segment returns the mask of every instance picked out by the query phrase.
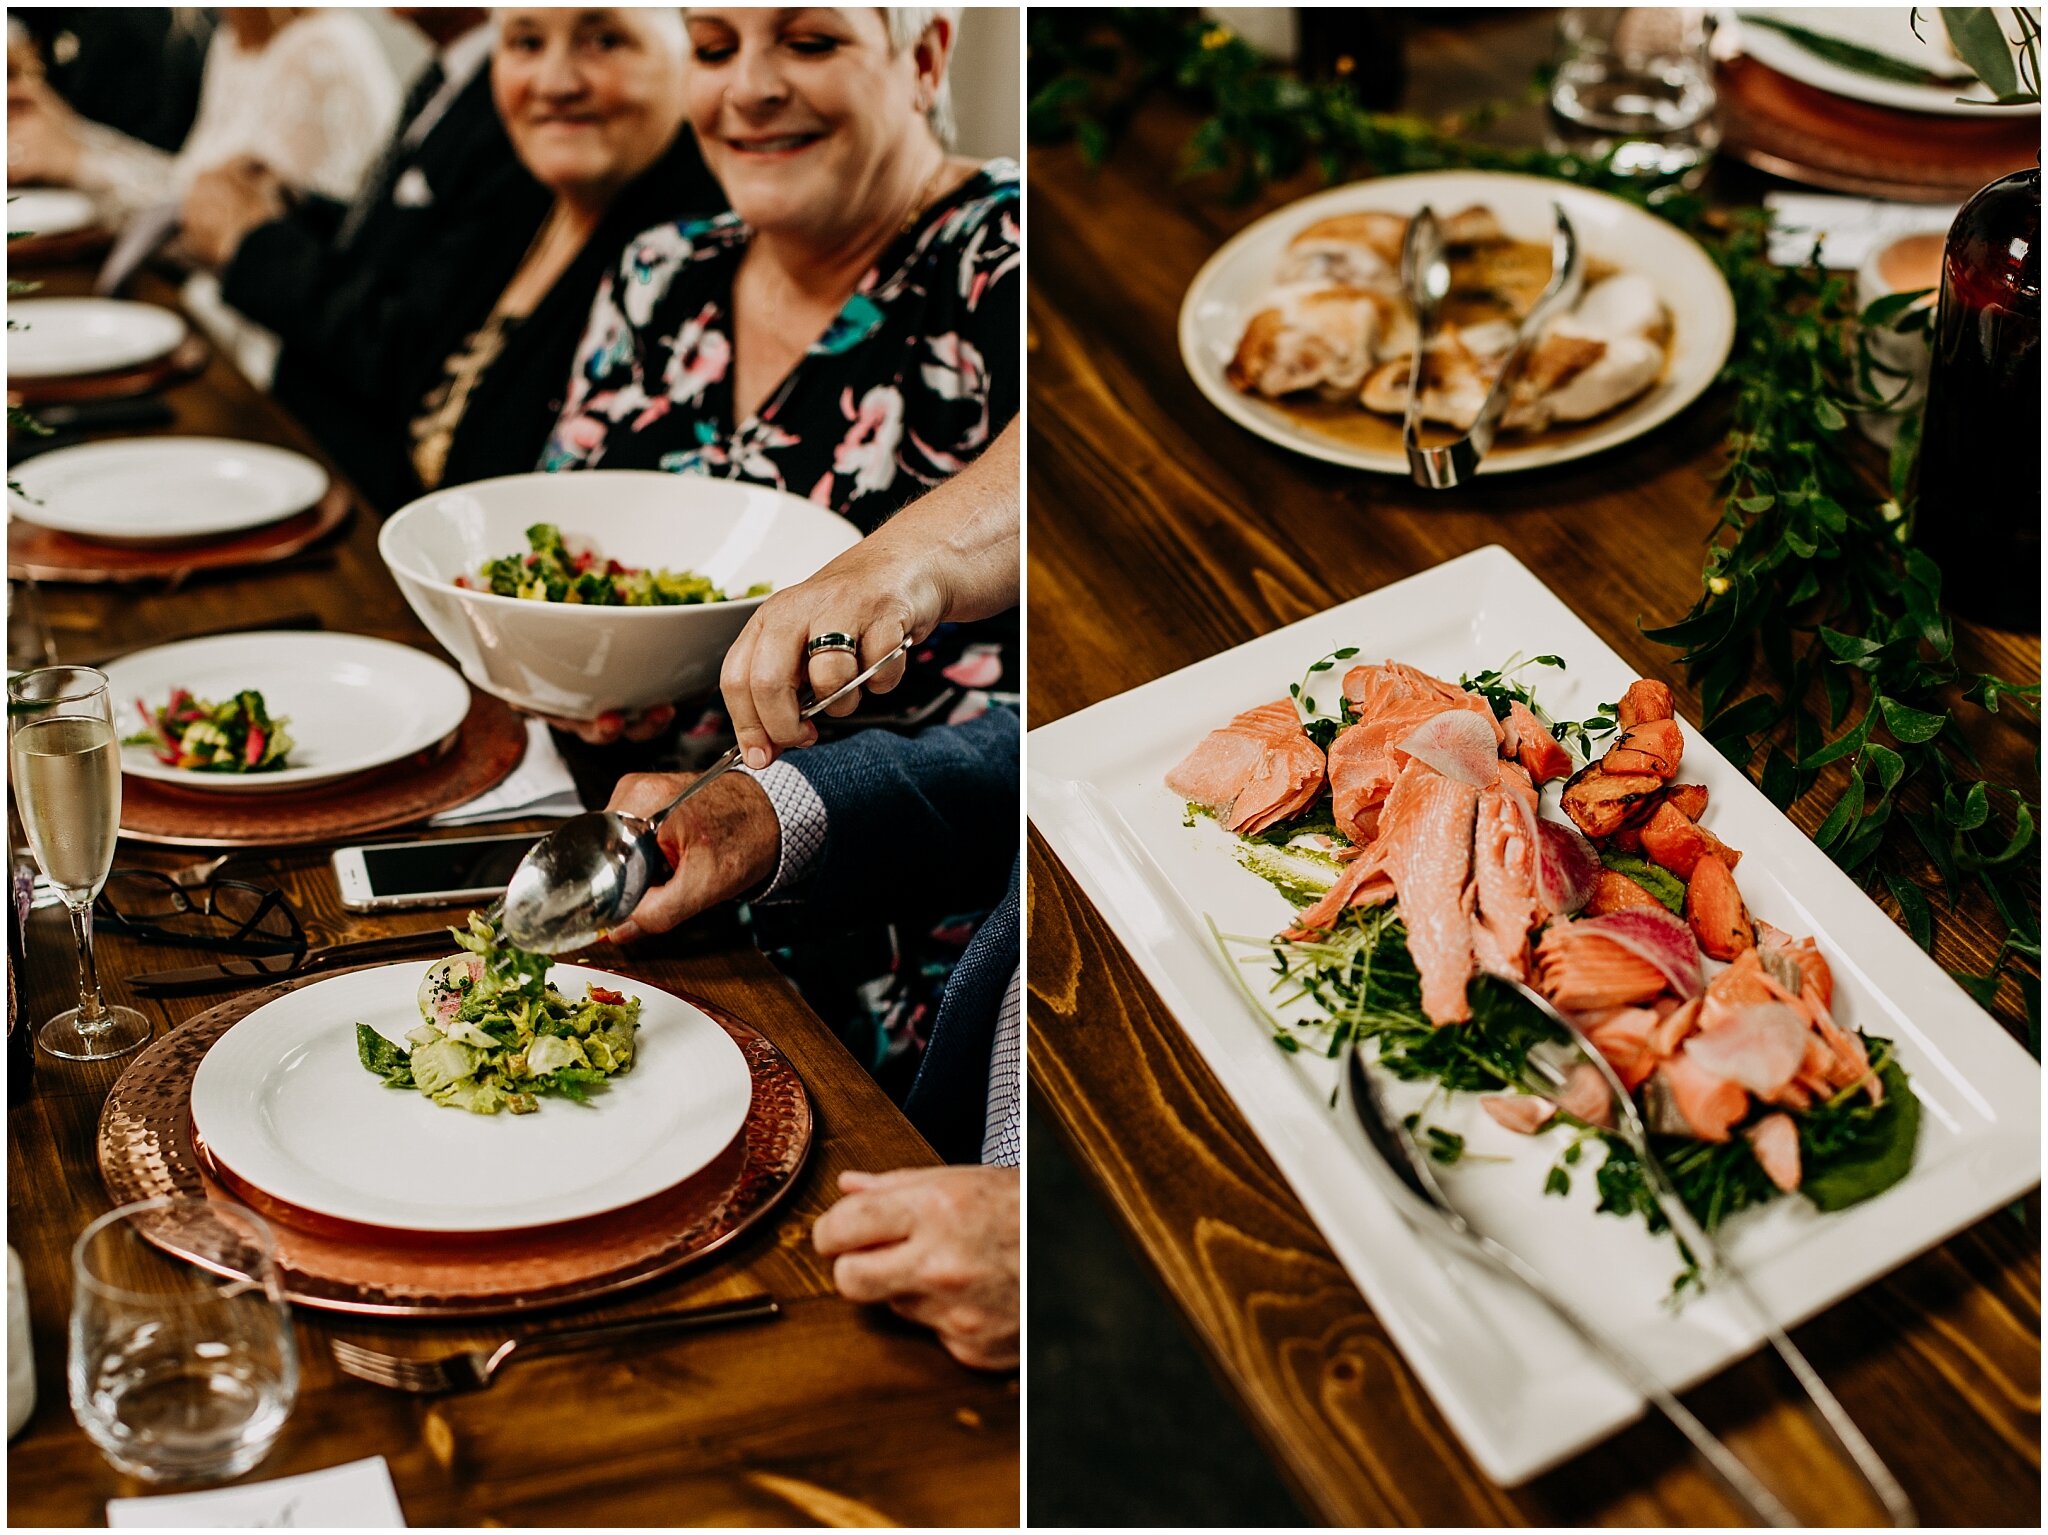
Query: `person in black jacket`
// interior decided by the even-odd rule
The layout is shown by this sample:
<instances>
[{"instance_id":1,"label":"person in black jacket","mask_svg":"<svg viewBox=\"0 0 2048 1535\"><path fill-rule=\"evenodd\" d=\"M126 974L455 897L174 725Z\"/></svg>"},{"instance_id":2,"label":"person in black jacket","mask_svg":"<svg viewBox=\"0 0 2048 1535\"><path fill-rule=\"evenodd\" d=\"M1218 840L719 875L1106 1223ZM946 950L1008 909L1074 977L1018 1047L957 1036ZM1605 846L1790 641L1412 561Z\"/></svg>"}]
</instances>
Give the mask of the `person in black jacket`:
<instances>
[{"instance_id":1,"label":"person in black jacket","mask_svg":"<svg viewBox=\"0 0 2048 1535\"><path fill-rule=\"evenodd\" d=\"M9 29L18 28L34 47L48 85L79 114L165 151L175 151L184 141L197 113L203 69L213 28L211 14L189 9L92 6L23 8L9 12ZM10 79L16 57L10 45Z\"/></svg>"},{"instance_id":2,"label":"person in black jacket","mask_svg":"<svg viewBox=\"0 0 2048 1535\"><path fill-rule=\"evenodd\" d=\"M687 211L721 209L725 201L682 128L680 15L670 11L512 11L442 49L445 63L474 50L474 73L422 133L417 120L435 110L431 95L417 89L387 159L355 208L299 209L240 234L230 226L222 283L227 301L284 338L277 395L324 443L379 511L388 512L433 487L533 469L561 403L573 353L601 274L637 230ZM187 242L203 229L215 215L188 200ZM244 195L227 184L239 166L204 189L228 199ZM449 12L407 12L423 27L439 27Z\"/></svg>"},{"instance_id":3,"label":"person in black jacket","mask_svg":"<svg viewBox=\"0 0 2048 1535\"><path fill-rule=\"evenodd\" d=\"M272 392L321 443L374 506L388 512L417 492L405 463L393 392L416 378L426 361L417 349L426 334L448 340L449 315L474 323L476 299L465 304L463 291L476 278L475 261L421 262L421 252L457 247L509 252L505 274L545 217L551 196L519 163L494 107L489 64L493 38L483 9L401 11L437 45L437 53L409 92L396 133L353 204L310 195L288 202L282 186L260 161L243 160L200 175L183 207L184 240L192 255L221 269L222 296L229 305L277 333L282 345Z\"/></svg>"}]
</instances>

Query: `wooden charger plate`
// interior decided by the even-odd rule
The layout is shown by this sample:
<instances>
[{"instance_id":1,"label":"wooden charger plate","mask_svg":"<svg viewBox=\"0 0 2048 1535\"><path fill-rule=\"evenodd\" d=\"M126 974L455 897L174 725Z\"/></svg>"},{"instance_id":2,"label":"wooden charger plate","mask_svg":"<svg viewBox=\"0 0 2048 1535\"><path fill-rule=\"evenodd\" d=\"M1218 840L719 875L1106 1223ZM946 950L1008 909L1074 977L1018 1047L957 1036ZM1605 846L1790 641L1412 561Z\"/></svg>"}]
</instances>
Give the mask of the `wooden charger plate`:
<instances>
[{"instance_id":1,"label":"wooden charger plate","mask_svg":"<svg viewBox=\"0 0 2048 1535\"><path fill-rule=\"evenodd\" d=\"M17 380L10 378L7 385L9 404L28 407L120 399L160 392L204 373L213 353L204 335L190 329L184 339L163 357L129 367L96 373Z\"/></svg>"},{"instance_id":2,"label":"wooden charger plate","mask_svg":"<svg viewBox=\"0 0 2048 1535\"><path fill-rule=\"evenodd\" d=\"M472 688L469 711L456 732L433 749L354 777L300 789L261 794L212 794L127 775L123 777L120 835L145 843L192 847L280 847L335 842L417 822L464 803L495 787L519 764L527 744L525 720L503 702Z\"/></svg>"},{"instance_id":3,"label":"wooden charger plate","mask_svg":"<svg viewBox=\"0 0 2048 1535\"><path fill-rule=\"evenodd\" d=\"M353 510L353 498L341 484L334 481L319 502L305 512L230 537L176 545L132 546L88 540L13 517L7 527L8 572L11 578L57 583L94 584L163 581L178 585L195 574L271 564L298 555L339 529Z\"/></svg>"},{"instance_id":4,"label":"wooden charger plate","mask_svg":"<svg viewBox=\"0 0 2048 1535\"><path fill-rule=\"evenodd\" d=\"M290 1301L317 1309L370 1316L449 1318L529 1312L605 1295L666 1274L726 1246L763 1218L792 1186L813 1140L814 1115L806 1090L793 1064L760 1032L700 998L684 998L725 1028L749 1063L753 1096L740 1134L707 1168L653 1199L608 1214L546 1228L449 1236L396 1231L335 1220L283 1204L218 1169L195 1139L189 1110L193 1079L206 1052L235 1023L304 982L280 984L237 997L189 1021L139 1055L110 1091L99 1122L98 1157L103 1183L117 1205L161 1196L200 1197L244 1203L272 1224L281 1278Z\"/></svg>"},{"instance_id":5,"label":"wooden charger plate","mask_svg":"<svg viewBox=\"0 0 2048 1535\"><path fill-rule=\"evenodd\" d=\"M1736 57L1717 66L1723 151L1761 170L1798 182L1856 194L1931 203L1962 202L1992 180L2037 163L2042 119L1988 108L1979 117L1930 116L1853 100L1795 81L1749 58Z\"/></svg>"}]
</instances>

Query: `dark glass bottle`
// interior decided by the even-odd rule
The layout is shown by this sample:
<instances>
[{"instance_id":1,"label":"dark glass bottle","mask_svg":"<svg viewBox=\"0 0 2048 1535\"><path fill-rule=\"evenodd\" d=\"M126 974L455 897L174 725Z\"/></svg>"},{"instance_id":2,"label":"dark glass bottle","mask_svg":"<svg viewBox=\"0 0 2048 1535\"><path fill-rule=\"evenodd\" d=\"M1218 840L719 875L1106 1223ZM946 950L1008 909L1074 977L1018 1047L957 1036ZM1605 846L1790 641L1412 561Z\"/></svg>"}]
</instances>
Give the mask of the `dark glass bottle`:
<instances>
[{"instance_id":1,"label":"dark glass bottle","mask_svg":"<svg viewBox=\"0 0 2048 1535\"><path fill-rule=\"evenodd\" d=\"M2041 536L2040 172L2038 167L2011 174L1981 190L1959 213L1946 242L1918 478L1915 542L1943 568L1943 601L1955 612L1998 628L2039 633Z\"/></svg>"}]
</instances>

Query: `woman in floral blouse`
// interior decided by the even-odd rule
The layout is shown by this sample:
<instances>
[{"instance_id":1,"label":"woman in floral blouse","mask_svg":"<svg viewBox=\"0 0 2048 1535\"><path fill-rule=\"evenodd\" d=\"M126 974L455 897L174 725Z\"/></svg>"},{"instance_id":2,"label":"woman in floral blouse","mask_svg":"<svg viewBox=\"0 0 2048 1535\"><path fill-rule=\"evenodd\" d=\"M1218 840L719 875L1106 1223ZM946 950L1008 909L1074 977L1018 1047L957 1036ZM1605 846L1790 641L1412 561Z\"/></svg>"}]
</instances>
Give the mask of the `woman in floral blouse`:
<instances>
[{"instance_id":1,"label":"woman in floral blouse","mask_svg":"<svg viewBox=\"0 0 2048 1535\"><path fill-rule=\"evenodd\" d=\"M871 533L904 506L952 480L934 512L984 488L989 504L1015 508L1020 387L1021 200L1015 163L952 157L945 76L958 10L689 9L691 56L688 114L706 162L731 201L731 214L658 226L635 239L599 291L542 469L653 469L764 483L832 508ZM924 934L871 931L829 944L813 933L787 962L822 1011L831 995L860 1000L838 1010L850 1043L890 1086L908 1086L939 991L978 914L962 914ZM1015 611L922 635L887 719L926 723L969 718L1014 687ZM865 655L785 656L791 694L799 675L824 692L897 644L905 631L851 612L819 621L855 634ZM882 693L904 673L898 668L876 679ZM600 723L598 739L618 734L617 720ZM661 710L633 733L667 723Z\"/></svg>"}]
</instances>

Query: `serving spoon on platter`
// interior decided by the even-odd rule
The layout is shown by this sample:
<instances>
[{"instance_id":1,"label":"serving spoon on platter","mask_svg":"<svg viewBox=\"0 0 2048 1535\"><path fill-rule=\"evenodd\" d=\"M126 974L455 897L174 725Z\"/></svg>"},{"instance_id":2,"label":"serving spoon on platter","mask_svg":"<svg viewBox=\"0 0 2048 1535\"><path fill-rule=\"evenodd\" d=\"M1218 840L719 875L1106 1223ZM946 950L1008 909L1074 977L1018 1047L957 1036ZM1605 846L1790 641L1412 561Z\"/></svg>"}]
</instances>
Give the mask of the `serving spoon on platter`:
<instances>
[{"instance_id":1,"label":"serving spoon on platter","mask_svg":"<svg viewBox=\"0 0 2048 1535\"><path fill-rule=\"evenodd\" d=\"M1783 1528L1798 1524L1781 1502L1626 1348L1600 1333L1529 1264L1504 1245L1474 1228L1454 1206L1410 1131L1379 1094L1363 1056L1355 1045L1349 1063L1353 1106L1369 1142L1406 1197L1400 1203L1410 1221L1443 1232L1486 1265L1526 1288L1680 1430L1734 1495L1764 1523ZM1694 1218L1651 1149L1647 1126L1612 1066L1573 1021L1533 987L1490 973L1476 977L1471 985L1497 987L1534 1008L1559 1029L1565 1058L1590 1063L1598 1072L1616 1107L1617 1129L1638 1157L1660 1210L1705 1275L1707 1290L1721 1284L1744 1306L1807 1395L1841 1450L1852 1462L1897 1527L1912 1527L1919 1522L1910 1500L1863 1434L1716 1240ZM1553 1088L1564 1086L1565 1067L1538 1049L1530 1051L1529 1067Z\"/></svg>"},{"instance_id":2,"label":"serving spoon on platter","mask_svg":"<svg viewBox=\"0 0 2048 1535\"><path fill-rule=\"evenodd\" d=\"M1402 430L1403 444L1414 483L1433 489L1454 488L1470 477L1492 445L1522 367L1553 316L1576 307L1584 286L1584 255L1574 228L1561 203L1553 202L1552 266L1548 282L1518 326L1515 339L1466 434L1446 446L1426 447L1420 443L1421 404L1426 352L1451 284L1448 244L1432 208L1425 206L1410 219L1402 250L1401 277L1403 289L1415 311L1417 329Z\"/></svg>"},{"instance_id":3,"label":"serving spoon on platter","mask_svg":"<svg viewBox=\"0 0 2048 1535\"><path fill-rule=\"evenodd\" d=\"M741 749L736 743L663 807L645 817L614 811L589 812L570 819L530 849L515 871L500 902L487 914L516 946L533 953L558 954L585 947L627 920L650 888L674 873L659 845L658 829L678 806L740 763ZM901 643L841 687L803 707L801 717L808 721L848 696L912 648L914 637L906 635Z\"/></svg>"}]
</instances>

